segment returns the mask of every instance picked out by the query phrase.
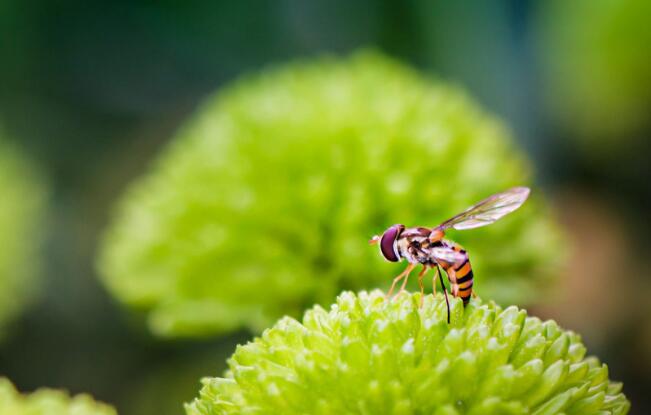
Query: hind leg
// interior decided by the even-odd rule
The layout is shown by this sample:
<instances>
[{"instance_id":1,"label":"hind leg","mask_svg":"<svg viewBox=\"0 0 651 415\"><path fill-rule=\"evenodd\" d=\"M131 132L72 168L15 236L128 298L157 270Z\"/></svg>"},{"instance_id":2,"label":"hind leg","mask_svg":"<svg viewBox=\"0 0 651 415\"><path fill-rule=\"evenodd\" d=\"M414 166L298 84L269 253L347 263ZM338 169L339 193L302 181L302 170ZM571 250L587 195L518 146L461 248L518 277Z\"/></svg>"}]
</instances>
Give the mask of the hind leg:
<instances>
[{"instance_id":1,"label":"hind leg","mask_svg":"<svg viewBox=\"0 0 651 415\"><path fill-rule=\"evenodd\" d=\"M457 282L456 273L456 272L451 266L450 268L446 270L449 279L451 284L451 290L452 294L454 297L458 297L459 293L459 286Z\"/></svg>"},{"instance_id":2,"label":"hind leg","mask_svg":"<svg viewBox=\"0 0 651 415\"><path fill-rule=\"evenodd\" d=\"M435 270L435 273L432 279L433 296L434 295L435 297L436 293L437 278L438 276L439 270L438 265Z\"/></svg>"},{"instance_id":3,"label":"hind leg","mask_svg":"<svg viewBox=\"0 0 651 415\"><path fill-rule=\"evenodd\" d=\"M447 323L450 324L450 308L449 301L446 288L442 277L442 273L438 265L436 265L436 270L435 279L437 275L438 276L443 290L447 309ZM435 288L435 283L434 286Z\"/></svg>"},{"instance_id":4,"label":"hind leg","mask_svg":"<svg viewBox=\"0 0 651 415\"><path fill-rule=\"evenodd\" d=\"M423 269L421 271L418 275L418 281L420 289L421 296L420 297L420 306L422 309L424 298L424 287L423 280L424 276L428 270L428 266L427 265L423 265Z\"/></svg>"}]
</instances>

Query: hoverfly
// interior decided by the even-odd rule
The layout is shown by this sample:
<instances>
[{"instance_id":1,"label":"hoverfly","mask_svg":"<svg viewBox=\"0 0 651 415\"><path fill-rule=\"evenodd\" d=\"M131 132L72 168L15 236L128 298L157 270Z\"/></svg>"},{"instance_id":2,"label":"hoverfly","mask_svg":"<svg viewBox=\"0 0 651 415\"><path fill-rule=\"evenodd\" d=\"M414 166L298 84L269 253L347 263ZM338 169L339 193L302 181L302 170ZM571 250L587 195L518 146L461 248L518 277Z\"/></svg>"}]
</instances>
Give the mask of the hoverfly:
<instances>
[{"instance_id":1,"label":"hoverfly","mask_svg":"<svg viewBox=\"0 0 651 415\"><path fill-rule=\"evenodd\" d=\"M519 208L525 202L531 190L526 187L515 187L503 192L492 195L433 228L419 227L406 228L402 223L391 226L380 236L374 236L368 243L379 244L380 251L386 260L396 262L406 259L409 263L406 269L395 278L387 295L389 299L398 281L403 280L399 293L404 290L411 272L420 263L423 267L418 276L422 305L424 294L423 278L429 269L435 268L435 274L433 278L433 290L436 291L436 279L438 275L445 296L448 312L448 324L450 320L450 312L448 296L440 268L446 272L453 296L462 298L464 305L468 303L473 292L473 273L468 255L461 246L444 238L447 229L463 230L476 228L488 225Z\"/></svg>"}]
</instances>

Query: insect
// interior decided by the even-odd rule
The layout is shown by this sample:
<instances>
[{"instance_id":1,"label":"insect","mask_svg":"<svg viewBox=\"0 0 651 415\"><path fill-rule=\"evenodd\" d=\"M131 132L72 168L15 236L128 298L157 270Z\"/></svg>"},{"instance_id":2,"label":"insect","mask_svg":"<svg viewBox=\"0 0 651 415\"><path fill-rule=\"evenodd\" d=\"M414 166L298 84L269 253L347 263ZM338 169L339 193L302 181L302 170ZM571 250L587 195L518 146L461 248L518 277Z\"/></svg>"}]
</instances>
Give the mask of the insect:
<instances>
[{"instance_id":1,"label":"insect","mask_svg":"<svg viewBox=\"0 0 651 415\"><path fill-rule=\"evenodd\" d=\"M390 297L397 283L403 280L400 291L404 290L410 274L418 264L424 266L418 275L422 306L424 294L423 278L429 269L436 269L433 279L434 294L436 290L436 279L438 275L445 296L448 313L448 324L450 320L450 311L447 291L443 281L441 268L446 272L453 296L462 298L465 306L473 294L473 273L467 252L459 245L449 240L444 239L445 233L448 229L464 230L476 228L488 225L519 208L527 199L531 189L525 187L516 187L490 196L433 228L419 227L406 228L402 223L391 226L380 236L374 236L368 243L379 244L380 251L386 260L396 262L406 259L409 264L406 269L394 279L387 296Z\"/></svg>"}]
</instances>

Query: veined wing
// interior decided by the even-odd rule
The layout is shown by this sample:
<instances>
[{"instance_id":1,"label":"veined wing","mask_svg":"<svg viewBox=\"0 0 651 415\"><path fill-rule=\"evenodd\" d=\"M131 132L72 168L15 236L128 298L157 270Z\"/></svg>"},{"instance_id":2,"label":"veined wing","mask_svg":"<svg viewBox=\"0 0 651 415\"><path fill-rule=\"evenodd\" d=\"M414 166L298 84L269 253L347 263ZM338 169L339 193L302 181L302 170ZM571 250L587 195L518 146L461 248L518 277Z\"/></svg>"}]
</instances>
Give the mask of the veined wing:
<instances>
[{"instance_id":1,"label":"veined wing","mask_svg":"<svg viewBox=\"0 0 651 415\"><path fill-rule=\"evenodd\" d=\"M506 215L514 211L520 207L529 196L530 189L526 187L515 187L506 191L492 195L469 208L463 212L453 217L442 223L439 227L441 229L447 229L451 228L459 230L471 229L491 224Z\"/></svg>"},{"instance_id":2,"label":"veined wing","mask_svg":"<svg viewBox=\"0 0 651 415\"><path fill-rule=\"evenodd\" d=\"M436 247L430 249L430 255L438 261L442 261L450 264L457 265L461 265L466 259L466 254L463 254L449 247Z\"/></svg>"}]
</instances>

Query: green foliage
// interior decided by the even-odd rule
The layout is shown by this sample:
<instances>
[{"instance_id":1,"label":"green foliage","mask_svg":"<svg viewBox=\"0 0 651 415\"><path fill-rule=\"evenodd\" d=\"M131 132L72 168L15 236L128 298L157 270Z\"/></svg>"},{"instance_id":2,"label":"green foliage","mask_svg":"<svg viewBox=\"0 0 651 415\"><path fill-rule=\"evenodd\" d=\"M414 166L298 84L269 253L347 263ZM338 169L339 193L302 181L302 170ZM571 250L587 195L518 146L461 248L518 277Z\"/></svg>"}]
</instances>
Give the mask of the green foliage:
<instances>
[{"instance_id":1,"label":"green foliage","mask_svg":"<svg viewBox=\"0 0 651 415\"><path fill-rule=\"evenodd\" d=\"M116 411L108 405L96 402L89 396L84 394L70 397L65 393L61 391L48 389L40 389L30 394L23 395L17 392L9 380L5 378L0 378L0 415L117 415Z\"/></svg>"},{"instance_id":2,"label":"green foliage","mask_svg":"<svg viewBox=\"0 0 651 415\"><path fill-rule=\"evenodd\" d=\"M540 3L541 13L539 24L539 35L549 83L548 94L550 108L555 116L565 123L587 143L585 150L601 151L602 155L612 157L612 153L603 152L604 146L615 148L622 147L622 136L633 136L642 129L650 127L648 116L651 106L651 30L648 23L651 16L651 2L644 0L585 0L573 1L556 0Z\"/></svg>"},{"instance_id":3,"label":"green foliage","mask_svg":"<svg viewBox=\"0 0 651 415\"><path fill-rule=\"evenodd\" d=\"M37 283L36 279L39 271L39 251L42 240L43 214L45 202L45 191L40 177L16 149L3 140L2 134L0 131L0 187L2 194L0 200L0 339L5 335L5 325L20 312L35 294Z\"/></svg>"},{"instance_id":4,"label":"green foliage","mask_svg":"<svg viewBox=\"0 0 651 415\"><path fill-rule=\"evenodd\" d=\"M146 176L131 186L119 206L104 241L99 267L108 289L124 303L147 312L150 328L157 334L166 336L215 334L245 327L260 331L285 313L296 316L309 305L329 303L341 289L361 289L387 285L402 266L386 263L367 239L395 223L433 226L492 193L531 182L529 162L516 147L502 124L479 109L461 90L441 82L433 82L389 59L372 53L359 53L346 60L325 58L291 64L242 79L207 101L153 165ZM471 251L479 293L503 301L526 301L547 284L558 263L559 236L540 197L536 194L521 210L491 227L449 235ZM491 282L485 275L501 276Z\"/></svg>"},{"instance_id":5,"label":"green foliage","mask_svg":"<svg viewBox=\"0 0 651 415\"><path fill-rule=\"evenodd\" d=\"M402 293L388 304L381 292L343 293L329 312L317 306L304 315L302 324L287 316L252 342L238 348L229 362L230 369L224 378L204 378L200 397L185 407L188 415L245 414L502 414L626 414L630 405L621 391L621 385L608 381L608 368L593 357L585 358L585 348L575 333L563 330L553 321L542 322L513 306L503 309L494 304L473 300L465 310L460 299L452 300L452 322L447 324L445 302L442 295L426 297L423 308L419 308L420 294Z\"/></svg>"}]
</instances>

